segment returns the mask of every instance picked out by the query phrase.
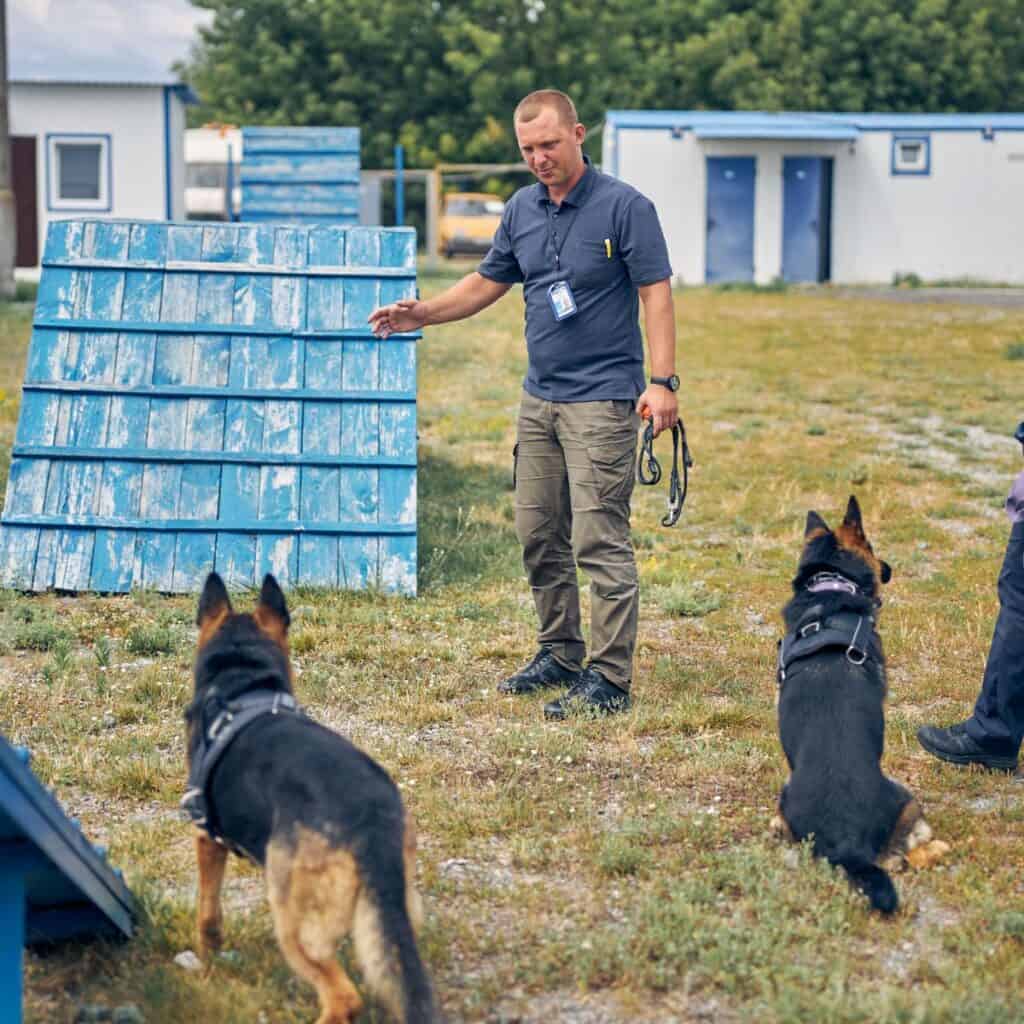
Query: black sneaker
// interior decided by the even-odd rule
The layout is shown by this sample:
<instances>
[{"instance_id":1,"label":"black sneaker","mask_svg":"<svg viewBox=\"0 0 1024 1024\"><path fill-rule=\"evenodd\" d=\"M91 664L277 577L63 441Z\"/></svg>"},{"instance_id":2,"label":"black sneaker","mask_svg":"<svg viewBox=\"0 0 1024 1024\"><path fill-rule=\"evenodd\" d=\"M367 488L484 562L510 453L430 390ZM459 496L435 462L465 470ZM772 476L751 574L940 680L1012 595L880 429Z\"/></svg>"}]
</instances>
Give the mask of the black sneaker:
<instances>
[{"instance_id":1,"label":"black sneaker","mask_svg":"<svg viewBox=\"0 0 1024 1024\"><path fill-rule=\"evenodd\" d=\"M591 714L608 715L628 710L631 703L629 693L616 685L611 683L596 669L589 667L584 669L575 685L561 698L545 705L544 712L546 718L556 720L564 720L571 714Z\"/></svg>"},{"instance_id":2,"label":"black sneaker","mask_svg":"<svg viewBox=\"0 0 1024 1024\"><path fill-rule=\"evenodd\" d=\"M982 745L969 736L963 723L959 723L951 727L923 726L917 732L918 741L926 751L941 760L959 765L978 764L991 769L1011 771L1017 767L1017 754L1008 748L993 749Z\"/></svg>"},{"instance_id":3,"label":"black sneaker","mask_svg":"<svg viewBox=\"0 0 1024 1024\"><path fill-rule=\"evenodd\" d=\"M550 650L542 647L528 665L499 684L498 691L505 694L520 695L529 694L543 688L570 686L576 683L580 676L580 672L564 668L554 657Z\"/></svg>"}]
</instances>

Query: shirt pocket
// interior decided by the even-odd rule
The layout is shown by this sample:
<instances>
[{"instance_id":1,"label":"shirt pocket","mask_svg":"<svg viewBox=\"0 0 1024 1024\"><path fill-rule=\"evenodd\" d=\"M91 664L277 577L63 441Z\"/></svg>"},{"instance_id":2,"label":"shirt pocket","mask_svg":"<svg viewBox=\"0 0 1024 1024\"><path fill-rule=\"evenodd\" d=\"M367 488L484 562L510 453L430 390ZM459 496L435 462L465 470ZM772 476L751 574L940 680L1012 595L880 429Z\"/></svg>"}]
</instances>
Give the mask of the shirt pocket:
<instances>
[{"instance_id":1,"label":"shirt pocket","mask_svg":"<svg viewBox=\"0 0 1024 1024\"><path fill-rule=\"evenodd\" d=\"M582 238L577 241L574 248L573 285L583 288L600 288L609 286L622 275L622 265L615 246L614 240L610 238L594 239Z\"/></svg>"}]
</instances>

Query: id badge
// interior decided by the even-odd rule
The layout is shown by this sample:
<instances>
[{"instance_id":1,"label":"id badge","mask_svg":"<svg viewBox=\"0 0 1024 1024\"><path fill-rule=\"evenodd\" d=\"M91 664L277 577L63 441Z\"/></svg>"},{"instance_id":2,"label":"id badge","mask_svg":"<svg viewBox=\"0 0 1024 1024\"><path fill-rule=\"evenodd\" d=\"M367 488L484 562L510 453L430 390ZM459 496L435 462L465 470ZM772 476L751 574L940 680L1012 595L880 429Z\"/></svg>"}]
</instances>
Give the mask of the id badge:
<instances>
[{"instance_id":1,"label":"id badge","mask_svg":"<svg viewBox=\"0 0 1024 1024\"><path fill-rule=\"evenodd\" d=\"M549 286L547 294L556 321L561 321L574 316L577 312L577 307L569 283L563 279Z\"/></svg>"}]
</instances>

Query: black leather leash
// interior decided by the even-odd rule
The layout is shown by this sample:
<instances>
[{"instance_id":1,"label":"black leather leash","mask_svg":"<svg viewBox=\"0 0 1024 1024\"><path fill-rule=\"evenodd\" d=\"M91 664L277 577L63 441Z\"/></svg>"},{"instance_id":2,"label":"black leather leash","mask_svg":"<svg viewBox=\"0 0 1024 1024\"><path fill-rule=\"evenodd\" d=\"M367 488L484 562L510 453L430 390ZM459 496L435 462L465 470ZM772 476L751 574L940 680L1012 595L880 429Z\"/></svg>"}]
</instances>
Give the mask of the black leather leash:
<instances>
[{"instance_id":1,"label":"black leather leash","mask_svg":"<svg viewBox=\"0 0 1024 1024\"><path fill-rule=\"evenodd\" d=\"M673 445L673 460L669 486L668 511L661 521L662 526L670 527L678 523L688 491L688 471L694 464L687 440L686 431L682 419L678 418L671 430ZM653 486L661 480L662 474L661 466L653 452L654 432L653 423L648 421L643 436L637 464L637 479L642 485ZM680 481L680 452L682 456L682 477Z\"/></svg>"}]
</instances>

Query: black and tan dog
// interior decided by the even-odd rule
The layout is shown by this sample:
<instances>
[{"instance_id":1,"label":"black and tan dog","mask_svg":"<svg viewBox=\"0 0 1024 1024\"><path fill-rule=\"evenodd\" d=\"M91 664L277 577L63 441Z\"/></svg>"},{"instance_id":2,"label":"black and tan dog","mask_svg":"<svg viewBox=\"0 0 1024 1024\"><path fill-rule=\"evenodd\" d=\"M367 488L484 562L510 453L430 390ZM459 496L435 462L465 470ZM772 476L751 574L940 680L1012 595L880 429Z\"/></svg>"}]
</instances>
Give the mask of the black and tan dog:
<instances>
[{"instance_id":1,"label":"black and tan dog","mask_svg":"<svg viewBox=\"0 0 1024 1024\"><path fill-rule=\"evenodd\" d=\"M866 894L873 908L885 913L895 912L899 901L888 872L902 867L905 861L921 866L942 853L946 845L934 840L920 807L909 791L883 774L881 767L884 737L885 660L877 626L881 584L890 580L890 567L876 556L864 532L857 500L851 496L842 525L834 533L816 512L808 513L803 554L793 584L794 595L782 612L787 633L780 645L778 711L780 738L792 774L781 792L773 830L789 839L802 840L812 836L814 853L843 868L854 885Z\"/></svg>"},{"instance_id":2,"label":"black and tan dog","mask_svg":"<svg viewBox=\"0 0 1024 1024\"><path fill-rule=\"evenodd\" d=\"M289 966L317 988L322 1011L317 1024L346 1024L361 1010L362 999L335 957L338 939L349 932L369 988L400 1022L423 1024L439 1020L429 980L417 950L412 922L420 917L419 898L414 886L414 832L395 785L382 768L345 739L304 716L293 700L287 640L289 617L284 597L273 576L266 576L254 614L235 614L220 576L208 576L198 606L199 637L194 698L188 710L189 790L182 802L197 825L196 845L199 877L198 942L206 956L222 942L220 894L229 848L263 865L276 935Z\"/></svg>"}]
</instances>

